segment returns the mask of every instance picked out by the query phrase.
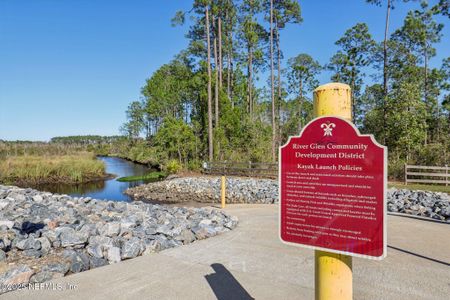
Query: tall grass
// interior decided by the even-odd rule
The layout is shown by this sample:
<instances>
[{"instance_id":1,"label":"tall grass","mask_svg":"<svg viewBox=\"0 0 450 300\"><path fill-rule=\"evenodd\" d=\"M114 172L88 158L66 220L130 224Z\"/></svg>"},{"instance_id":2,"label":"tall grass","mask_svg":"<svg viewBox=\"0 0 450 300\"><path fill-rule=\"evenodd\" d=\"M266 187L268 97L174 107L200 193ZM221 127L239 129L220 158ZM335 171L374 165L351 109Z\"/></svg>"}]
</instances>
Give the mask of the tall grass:
<instances>
[{"instance_id":1,"label":"tall grass","mask_svg":"<svg viewBox=\"0 0 450 300\"><path fill-rule=\"evenodd\" d=\"M17 156L10 156L0 159L0 182L10 184L19 182L34 183L77 183L84 182L103 177L105 176L105 167L103 162L96 160L93 153L83 152L62 155L50 154L52 155L32 155L24 154Z\"/></svg>"}]
</instances>

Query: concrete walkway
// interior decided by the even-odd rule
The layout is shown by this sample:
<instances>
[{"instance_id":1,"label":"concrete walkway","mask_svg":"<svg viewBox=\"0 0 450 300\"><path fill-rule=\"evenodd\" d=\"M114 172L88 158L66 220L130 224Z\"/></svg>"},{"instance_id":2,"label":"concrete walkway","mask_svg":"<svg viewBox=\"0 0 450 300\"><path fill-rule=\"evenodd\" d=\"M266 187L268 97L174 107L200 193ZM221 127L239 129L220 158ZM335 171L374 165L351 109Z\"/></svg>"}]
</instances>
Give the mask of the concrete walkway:
<instances>
[{"instance_id":1,"label":"concrete walkway","mask_svg":"<svg viewBox=\"0 0 450 300\"><path fill-rule=\"evenodd\" d=\"M152 255L141 257L70 276L54 281L53 290L23 290L1 295L0 299L196 299L314 299L314 252L310 250L283 245L278 239L278 205L231 205L227 208L228 212L239 217L240 223L236 230L219 236ZM388 257L381 262L362 259L353 259L354 279L354 299L447 299L450 294L450 225L442 224L395 216L388 216Z\"/></svg>"}]
</instances>

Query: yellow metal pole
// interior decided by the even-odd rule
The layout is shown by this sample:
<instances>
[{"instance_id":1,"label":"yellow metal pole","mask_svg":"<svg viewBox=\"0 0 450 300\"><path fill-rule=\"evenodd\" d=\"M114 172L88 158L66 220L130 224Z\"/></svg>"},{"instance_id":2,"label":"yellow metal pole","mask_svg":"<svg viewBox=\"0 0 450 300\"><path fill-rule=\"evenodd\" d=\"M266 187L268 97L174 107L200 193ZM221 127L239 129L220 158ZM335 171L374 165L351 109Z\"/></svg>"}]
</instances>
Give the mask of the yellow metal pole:
<instances>
[{"instance_id":1,"label":"yellow metal pole","mask_svg":"<svg viewBox=\"0 0 450 300\"><path fill-rule=\"evenodd\" d=\"M337 254L316 250L315 253L315 300L331 300L352 299L352 256ZM313 104L315 117L324 116L334 116L341 117L350 121L352 120L352 113L351 90L348 85L340 83L329 83L318 87L314 91L314 102Z\"/></svg>"},{"instance_id":2,"label":"yellow metal pole","mask_svg":"<svg viewBox=\"0 0 450 300\"><path fill-rule=\"evenodd\" d=\"M225 176L222 176L221 179L221 205L222 209L225 208L225 199L226 185Z\"/></svg>"}]
</instances>

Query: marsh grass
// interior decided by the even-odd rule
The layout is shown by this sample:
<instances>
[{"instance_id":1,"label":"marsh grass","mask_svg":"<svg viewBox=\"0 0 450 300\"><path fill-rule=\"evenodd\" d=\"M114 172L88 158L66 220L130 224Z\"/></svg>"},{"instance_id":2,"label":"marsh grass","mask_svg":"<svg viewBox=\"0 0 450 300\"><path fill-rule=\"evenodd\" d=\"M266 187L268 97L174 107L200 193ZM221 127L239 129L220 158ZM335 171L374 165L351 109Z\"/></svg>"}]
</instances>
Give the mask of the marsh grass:
<instances>
[{"instance_id":1,"label":"marsh grass","mask_svg":"<svg viewBox=\"0 0 450 300\"><path fill-rule=\"evenodd\" d=\"M7 184L22 183L80 183L102 178L106 177L104 163L96 159L94 154L86 152L80 152L62 155L30 155L26 154L17 156L10 156L0 159L0 182Z\"/></svg>"},{"instance_id":2,"label":"marsh grass","mask_svg":"<svg viewBox=\"0 0 450 300\"><path fill-rule=\"evenodd\" d=\"M133 176L121 177L117 179L117 181L124 182L143 181L155 181L163 179L168 176L167 175L165 172L155 171L156 172L152 172L145 175L139 176Z\"/></svg>"}]
</instances>

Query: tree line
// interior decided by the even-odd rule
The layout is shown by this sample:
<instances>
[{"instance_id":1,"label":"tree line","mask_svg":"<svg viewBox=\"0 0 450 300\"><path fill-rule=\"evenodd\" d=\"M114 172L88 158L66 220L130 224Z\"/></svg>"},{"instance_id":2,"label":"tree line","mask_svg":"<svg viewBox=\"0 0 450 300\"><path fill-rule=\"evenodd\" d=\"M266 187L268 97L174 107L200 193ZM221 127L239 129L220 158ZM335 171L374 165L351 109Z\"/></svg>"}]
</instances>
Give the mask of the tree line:
<instances>
[{"instance_id":1,"label":"tree line","mask_svg":"<svg viewBox=\"0 0 450 300\"><path fill-rule=\"evenodd\" d=\"M300 53L294 57L285 58L280 44L285 27L298 26L303 22L300 4L294 0L194 0L189 11L178 11L171 21L173 26L183 25L188 18L190 26L186 34L190 44L171 61L163 65L148 78L141 91L141 99L131 102L126 112L127 120L120 130L128 137L129 146L144 149L161 162L174 159L184 166L205 160L254 161L276 161L278 147L286 142L289 135L296 135L307 122L313 118L310 95L318 83L318 76L325 70L332 73L330 80L349 84L352 90L354 124L363 132L373 133L377 140L389 147L389 159L393 177L403 162L427 164L444 164L449 162L450 104L450 57L443 60L438 68L430 67L430 60L437 55L435 45L441 42L443 25L437 20L449 17L449 0L441 0L431 5L424 1L367 0L367 5L376 5L385 7L384 40L379 42L373 38L367 24L360 22L347 30L334 42L340 49L325 63L320 63L309 53ZM390 26L391 11L398 5L407 5L411 8L400 27L392 30Z\"/></svg>"}]
</instances>

